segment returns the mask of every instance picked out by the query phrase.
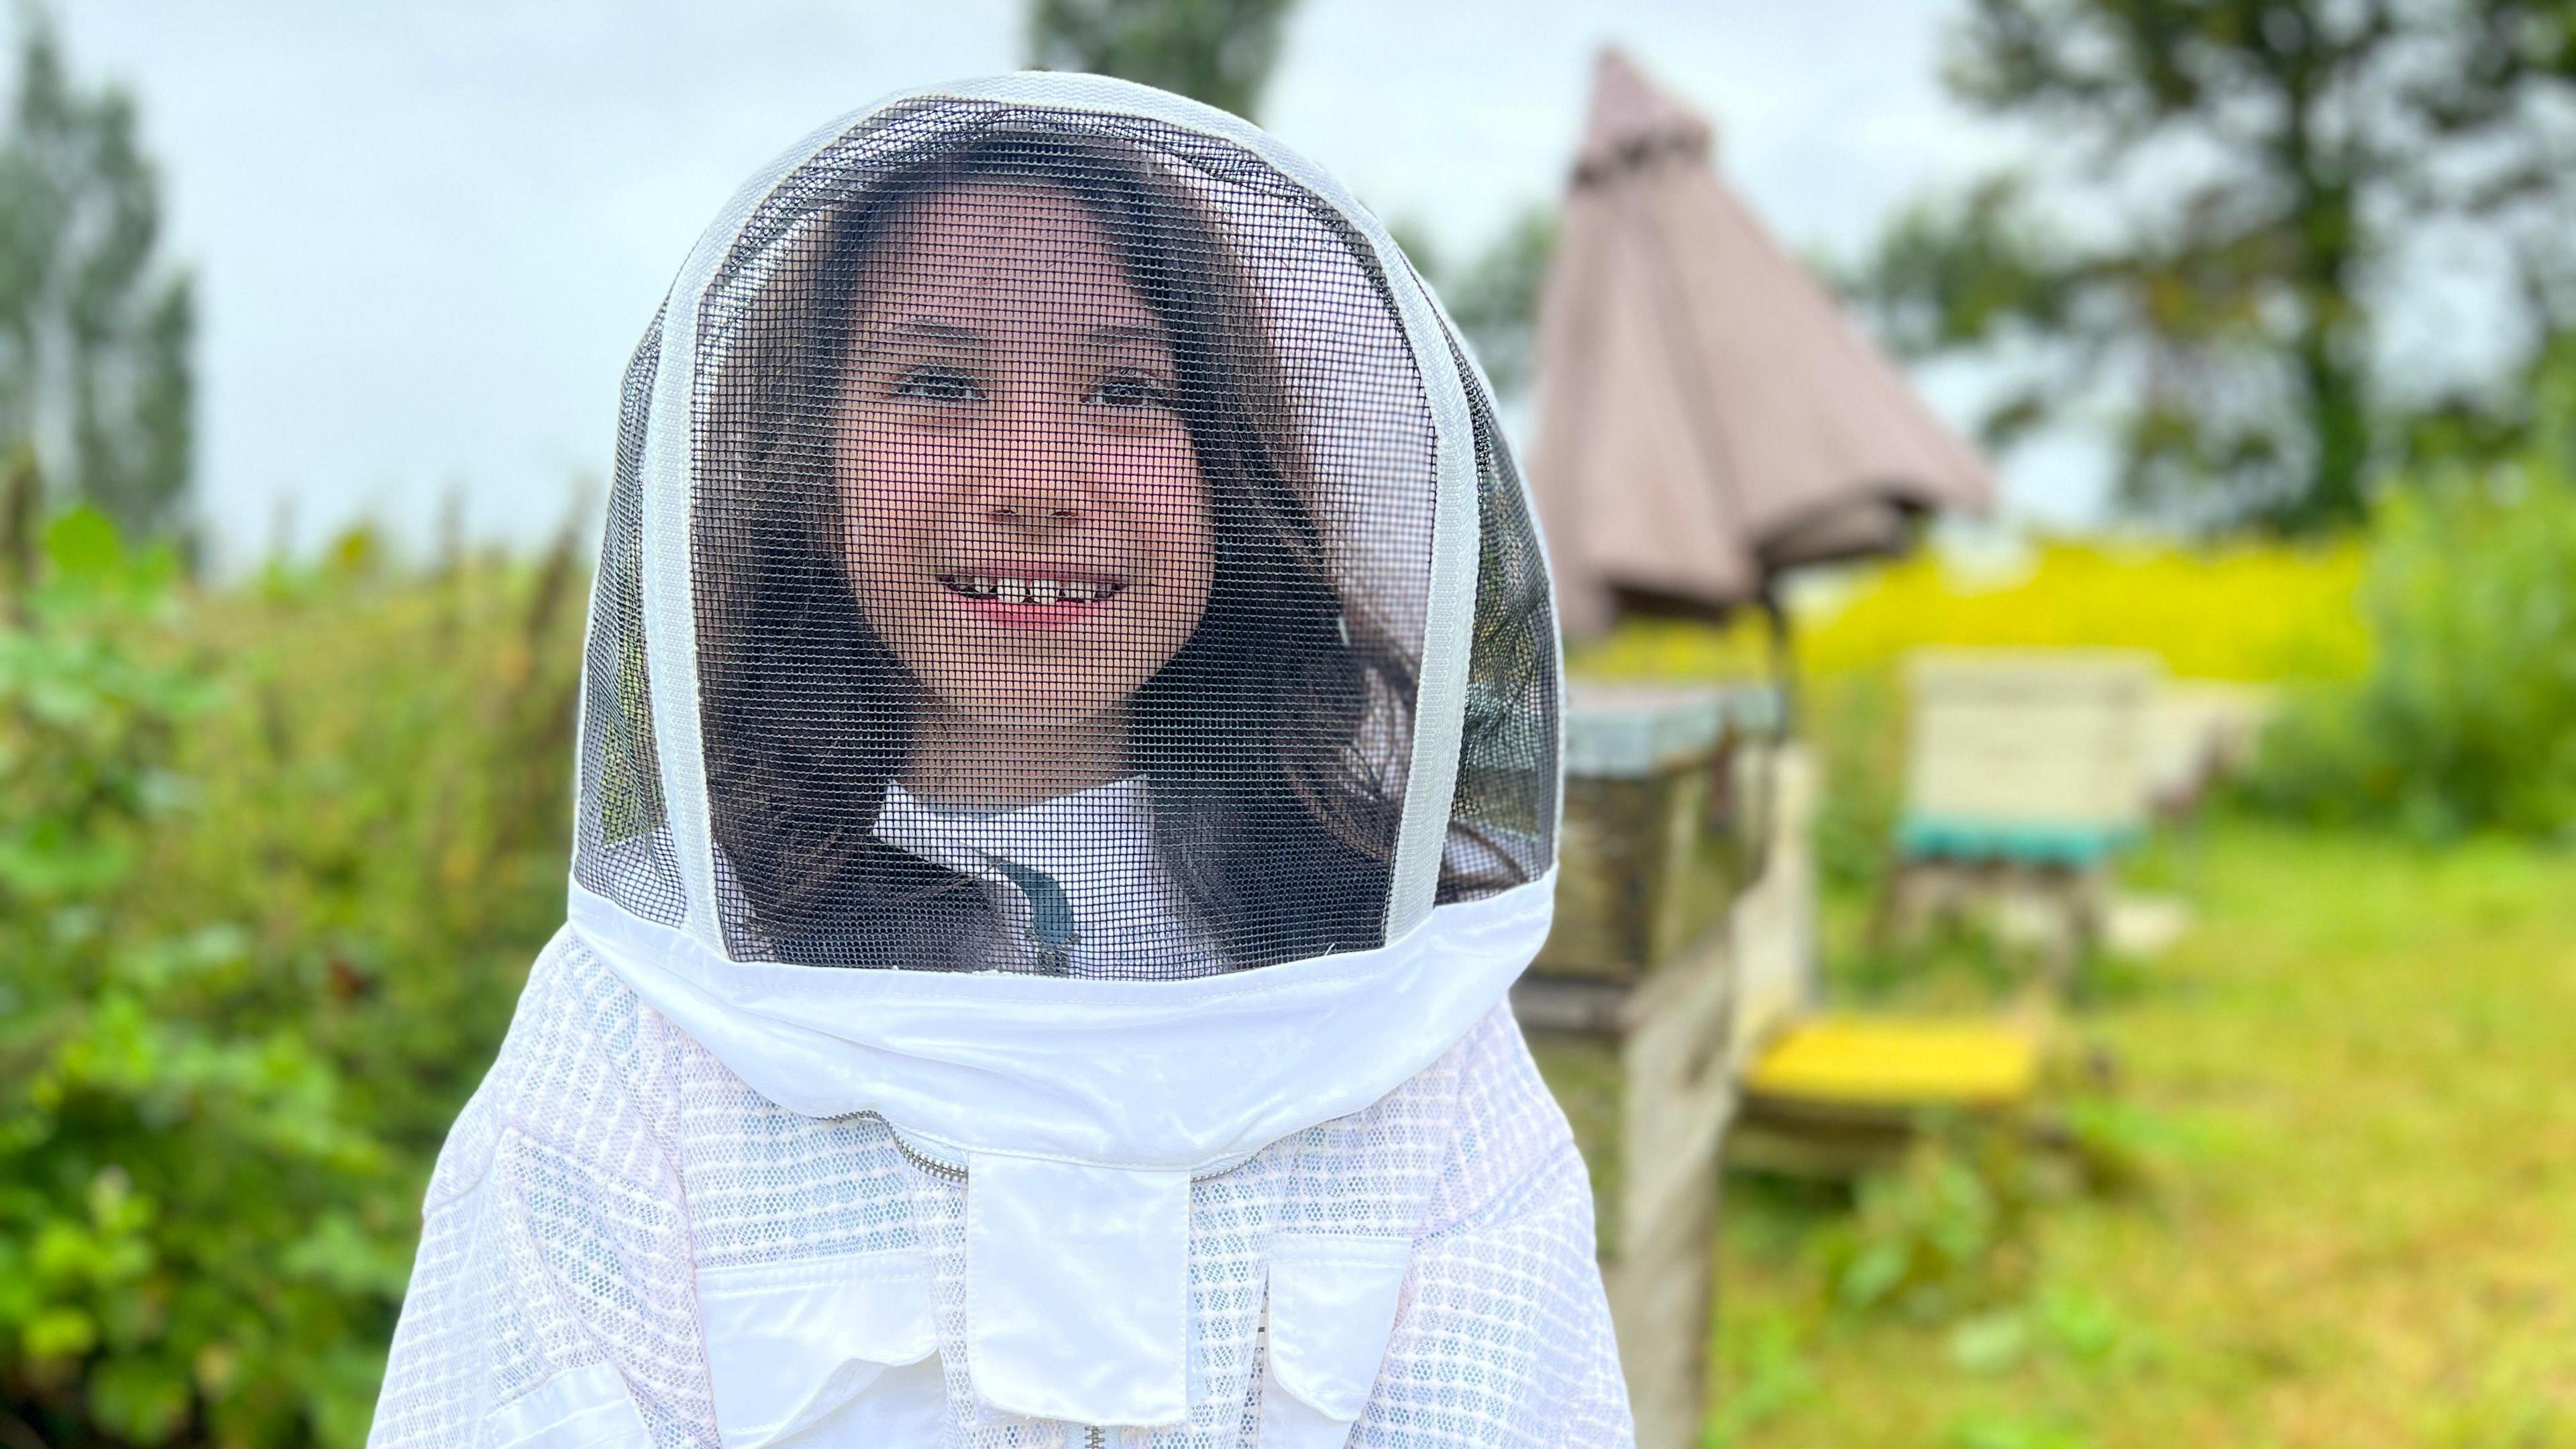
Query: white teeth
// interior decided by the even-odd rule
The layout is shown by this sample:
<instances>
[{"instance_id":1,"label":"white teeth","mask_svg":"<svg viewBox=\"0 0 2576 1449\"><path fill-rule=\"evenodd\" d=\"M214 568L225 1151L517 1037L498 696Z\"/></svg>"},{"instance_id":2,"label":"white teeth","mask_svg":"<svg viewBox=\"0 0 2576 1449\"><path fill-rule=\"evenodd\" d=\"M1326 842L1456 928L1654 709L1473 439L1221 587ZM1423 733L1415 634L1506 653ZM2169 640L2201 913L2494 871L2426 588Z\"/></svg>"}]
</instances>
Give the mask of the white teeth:
<instances>
[{"instance_id":1,"label":"white teeth","mask_svg":"<svg viewBox=\"0 0 2576 1449\"><path fill-rule=\"evenodd\" d=\"M1067 580L1015 578L960 574L946 577L949 586L960 593L1007 603L1043 606L1061 603L1081 605L1105 600L1117 591L1117 585L1086 579Z\"/></svg>"}]
</instances>

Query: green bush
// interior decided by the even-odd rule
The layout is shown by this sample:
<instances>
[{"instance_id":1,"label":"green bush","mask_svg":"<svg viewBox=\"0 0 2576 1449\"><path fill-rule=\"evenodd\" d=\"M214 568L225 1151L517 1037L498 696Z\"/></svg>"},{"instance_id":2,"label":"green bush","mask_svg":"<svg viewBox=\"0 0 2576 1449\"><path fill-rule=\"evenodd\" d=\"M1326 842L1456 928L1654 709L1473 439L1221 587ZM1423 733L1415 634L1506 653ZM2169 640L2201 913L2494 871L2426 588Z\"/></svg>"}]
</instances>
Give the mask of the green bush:
<instances>
[{"instance_id":1,"label":"green bush","mask_svg":"<svg viewBox=\"0 0 2576 1449\"><path fill-rule=\"evenodd\" d=\"M2268 736L2252 791L2259 800L2296 816L2327 823L2389 823L2435 839L2483 829L2539 836L2576 833L2576 488L2559 447L2537 449L2511 466L2423 480L2392 495L2378 512L2361 601L2373 634L2374 658L2366 677L2352 683L2297 694Z\"/></svg>"},{"instance_id":2,"label":"green bush","mask_svg":"<svg viewBox=\"0 0 2576 1449\"><path fill-rule=\"evenodd\" d=\"M408 577L383 567L363 534L316 570L273 570L258 586L209 596L185 588L167 556L130 554L94 514L57 521L0 637L0 1248L0 1442L354 1446L363 1439L416 1238L418 1198L445 1125L490 1059L531 953L561 916L577 583L564 550L536 570L487 560Z\"/></svg>"}]
</instances>

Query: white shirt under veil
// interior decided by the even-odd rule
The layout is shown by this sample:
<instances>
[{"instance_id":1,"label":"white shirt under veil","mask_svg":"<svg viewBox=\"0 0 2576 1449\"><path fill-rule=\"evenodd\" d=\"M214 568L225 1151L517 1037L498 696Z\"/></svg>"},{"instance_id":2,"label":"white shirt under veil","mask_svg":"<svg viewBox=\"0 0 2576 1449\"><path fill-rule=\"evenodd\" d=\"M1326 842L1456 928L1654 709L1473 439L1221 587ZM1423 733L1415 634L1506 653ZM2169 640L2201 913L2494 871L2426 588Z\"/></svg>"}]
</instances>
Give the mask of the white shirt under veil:
<instances>
[{"instance_id":1,"label":"white shirt under veil","mask_svg":"<svg viewBox=\"0 0 2576 1449\"><path fill-rule=\"evenodd\" d=\"M1013 809L974 811L940 808L894 782L872 832L882 841L985 884L988 896L1013 912L1015 943L1038 937L1030 891L1059 895L1071 916L1064 960L1054 966L1069 975L1133 979L1194 977L1226 968L1220 947L1206 932L1193 927L1178 884L1162 859L1153 828L1149 787L1142 777L1132 776Z\"/></svg>"}]
</instances>

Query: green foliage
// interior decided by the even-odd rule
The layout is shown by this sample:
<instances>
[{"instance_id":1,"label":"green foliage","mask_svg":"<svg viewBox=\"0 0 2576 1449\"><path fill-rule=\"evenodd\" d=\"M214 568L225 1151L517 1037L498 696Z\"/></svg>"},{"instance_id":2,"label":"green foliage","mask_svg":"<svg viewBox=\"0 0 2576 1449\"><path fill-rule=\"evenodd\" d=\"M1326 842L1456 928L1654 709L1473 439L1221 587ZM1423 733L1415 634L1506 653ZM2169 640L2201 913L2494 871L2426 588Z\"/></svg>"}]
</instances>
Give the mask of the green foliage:
<instances>
[{"instance_id":1,"label":"green foliage","mask_svg":"<svg viewBox=\"0 0 2576 1449\"><path fill-rule=\"evenodd\" d=\"M2511 0L2444 0L2413 6L2321 0L1972 0L1950 56L1949 85L1966 102L2044 133L2052 166L2045 187L2005 174L1907 214L1889 231L1855 288L1913 351L1976 350L2016 374L1987 423L2000 441L2110 394L2118 402L2123 491L2132 503L2211 526L2251 522L2299 532L2360 523L2377 459L2416 434L2373 370L2372 351L2400 243L2434 219L2467 224L2524 267L2526 291L2560 325L2576 306L2576 250L2565 243L2564 205L2575 198L2556 129L2534 118L2576 95L2576 20L2563 5Z\"/></svg>"},{"instance_id":2,"label":"green foliage","mask_svg":"<svg viewBox=\"0 0 2576 1449\"><path fill-rule=\"evenodd\" d=\"M2393 824L2436 840L2480 829L2545 836L2576 834L2576 480L2556 452L2535 451L2509 466L2451 472L2394 495L2380 509L2362 597L2377 648L2365 679L2301 694L2267 737L2253 795L2274 807L2314 820Z\"/></svg>"},{"instance_id":3,"label":"green foliage","mask_svg":"<svg viewBox=\"0 0 2576 1449\"><path fill-rule=\"evenodd\" d=\"M418 1202L437 1143L497 1044L527 960L561 915L577 577L565 548L537 569L473 561L428 579L396 576L362 538L315 571L274 569L257 589L216 597L183 592L170 551L129 553L98 513L57 519L0 643L0 1029L0 1442L354 1445L363 1439L417 1231Z\"/></svg>"},{"instance_id":4,"label":"green foliage","mask_svg":"<svg viewBox=\"0 0 2576 1449\"><path fill-rule=\"evenodd\" d=\"M1534 375L1537 314L1544 280L1557 243L1558 215L1551 204L1524 207L1482 249L1461 263L1451 264L1413 223L1400 217L1389 227L1418 272L1437 290L1449 314L1501 399L1517 398L1526 388Z\"/></svg>"},{"instance_id":5,"label":"green foliage","mask_svg":"<svg viewBox=\"0 0 2576 1449\"><path fill-rule=\"evenodd\" d=\"M1773 1179L1731 1178L1722 1229L1712 1442L1753 1448L2089 1443L2108 1449L2243 1443L2355 1446L2565 1444L2576 1425L2576 1303L2560 1290L2576 1250L2576 1176L2564 1172L2561 1124L2576 1120L2563 1027L2576 1005L2566 943L2576 939L2576 853L2497 839L2431 851L2379 832L2306 830L2222 809L2198 824L2186 883L2199 923L2154 969L2162 985L2087 1010L2084 1025L2119 1061L2119 1101L2079 1107L2071 1123L2092 1169L2104 1150L2152 1161L2151 1195L2046 1191L2029 1224L2036 1267L2029 1292L1937 1323L1837 1308L1814 1240L1843 1221L1814 1195L1787 1203Z\"/></svg>"},{"instance_id":6,"label":"green foliage","mask_svg":"<svg viewBox=\"0 0 2576 1449\"><path fill-rule=\"evenodd\" d=\"M33 443L47 475L72 499L100 509L138 538L179 538L187 528L183 510L191 463L193 301L189 277L163 260L158 176L139 147L133 102L115 87L83 92L67 75L50 29L37 18L23 35L13 114L0 146L0 391L0 443Z\"/></svg>"},{"instance_id":7,"label":"green foliage","mask_svg":"<svg viewBox=\"0 0 2576 1449\"><path fill-rule=\"evenodd\" d=\"M1541 291L1557 240L1557 215L1550 206L1527 207L1443 289L1444 302L1499 395L1516 397L1530 382L1535 368L1535 331Z\"/></svg>"},{"instance_id":8,"label":"green foliage","mask_svg":"<svg viewBox=\"0 0 2576 1449\"><path fill-rule=\"evenodd\" d=\"M1951 1425L1946 1441L1957 1449L2093 1449L2094 1439L2081 1431L2050 1420L2031 1420L1987 1413L1966 1414Z\"/></svg>"},{"instance_id":9,"label":"green foliage","mask_svg":"<svg viewBox=\"0 0 2576 1449\"><path fill-rule=\"evenodd\" d=\"M2027 1289L2033 1265L2032 1220L2038 1185L2017 1124L1958 1121L1931 1129L1898 1171L1863 1180L1854 1216L1824 1232L1817 1240L1834 1309L1851 1314L1893 1313L1914 1321L1939 1322L2015 1300Z\"/></svg>"},{"instance_id":10,"label":"green foliage","mask_svg":"<svg viewBox=\"0 0 2576 1449\"><path fill-rule=\"evenodd\" d=\"M1285 20L1294 0L1036 0L1029 18L1029 54L1032 67L1112 75L1173 91L1247 118L1252 116L1279 55Z\"/></svg>"},{"instance_id":11,"label":"green foliage","mask_svg":"<svg viewBox=\"0 0 2576 1449\"><path fill-rule=\"evenodd\" d=\"M1713 1449L1731 1449L1745 1440L1749 1432L1771 1422L1787 1419L1809 1406L1819 1392L1816 1377L1805 1357L1805 1344L1796 1324L1777 1318L1751 1319L1738 1328L1721 1317L1719 1354L1725 1375L1717 1387L1705 1438Z\"/></svg>"}]
</instances>

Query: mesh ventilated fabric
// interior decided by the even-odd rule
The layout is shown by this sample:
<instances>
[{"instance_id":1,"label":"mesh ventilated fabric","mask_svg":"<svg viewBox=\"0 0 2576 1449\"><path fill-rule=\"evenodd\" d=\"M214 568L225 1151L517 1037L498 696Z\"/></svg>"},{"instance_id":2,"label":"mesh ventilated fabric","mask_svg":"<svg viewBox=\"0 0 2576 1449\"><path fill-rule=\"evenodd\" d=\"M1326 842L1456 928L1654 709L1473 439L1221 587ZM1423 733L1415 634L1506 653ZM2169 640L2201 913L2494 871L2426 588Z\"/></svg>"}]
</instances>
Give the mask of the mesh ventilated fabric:
<instances>
[{"instance_id":1,"label":"mesh ventilated fabric","mask_svg":"<svg viewBox=\"0 0 2576 1449\"><path fill-rule=\"evenodd\" d=\"M431 1188L423 1243L371 1443L428 1448L482 1443L485 1420L559 1376L605 1363L622 1379L655 1446L714 1445L719 1435L692 1285L702 1273L817 1261L854 1273L872 1258L924 1259L935 1276L946 1414L935 1443L951 1446L1081 1445L1063 1426L982 1411L963 1365L962 1187L910 1157L880 1120L813 1121L770 1105L636 1000L568 936L539 959L508 1047L449 1140ZM1416 1240L1395 1333L1352 1444L1368 1446L1598 1446L1628 1442L1627 1407L1593 1253L1592 1209L1581 1162L1511 1020L1499 1012L1449 1055L1370 1110L1281 1141L1239 1169L1198 1183L1192 1194L1191 1422L1126 1441L1168 1449L1258 1444L1262 1264L1272 1235L1298 1229L1398 1233Z\"/></svg>"},{"instance_id":2,"label":"mesh ventilated fabric","mask_svg":"<svg viewBox=\"0 0 2576 1449\"><path fill-rule=\"evenodd\" d=\"M1530 505L1474 369L1419 300L1417 279L1311 185L1175 103L1126 108L1071 80L1068 103L940 95L895 102L824 136L753 200L647 333L628 370L586 659L573 879L626 915L746 961L819 972L922 971L1207 980L1380 947L1398 929L1437 931L1403 909L1409 879L1442 907L1542 884L1554 861L1559 693L1555 620ZM1504 1008L1368 1110L1292 1133L1188 1187L1187 1423L1147 1430L1022 1418L992 1408L970 1370L967 1181L874 1115L806 1116L777 1105L634 993L633 976L569 930L538 961L503 1053L443 1152L372 1442L554 1446L788 1443L791 1400L830 1408L793 1443L1337 1443L1338 1424L1285 1420L1267 1346L1283 1241L1411 1243L1395 1321L1348 1443L1617 1445L1631 1433L1599 1277L1583 1166ZM781 1354L849 1331L864 1348L815 1369L745 1358L728 1302L820 1314ZM772 1400L746 1420L748 1377Z\"/></svg>"}]
</instances>

